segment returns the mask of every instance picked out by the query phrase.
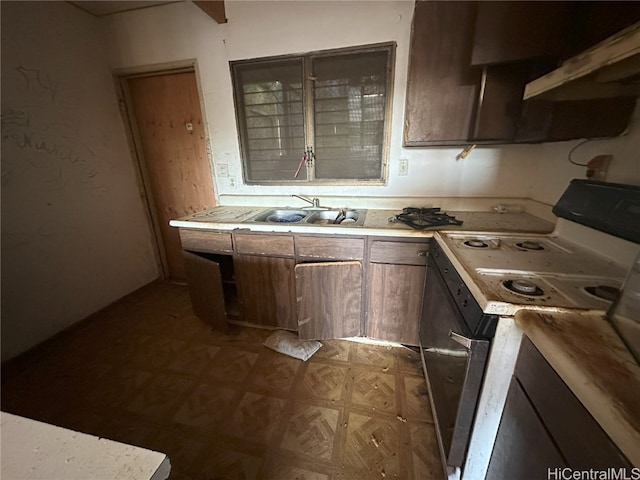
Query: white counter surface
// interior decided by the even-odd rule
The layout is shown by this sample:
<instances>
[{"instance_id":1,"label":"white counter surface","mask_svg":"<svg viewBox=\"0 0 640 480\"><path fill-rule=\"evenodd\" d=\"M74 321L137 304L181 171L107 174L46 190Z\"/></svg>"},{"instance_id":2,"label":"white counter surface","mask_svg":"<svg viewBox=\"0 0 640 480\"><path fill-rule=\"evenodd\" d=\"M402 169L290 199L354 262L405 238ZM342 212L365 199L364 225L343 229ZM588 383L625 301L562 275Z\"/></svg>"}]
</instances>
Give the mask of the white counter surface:
<instances>
[{"instance_id":1,"label":"white counter surface","mask_svg":"<svg viewBox=\"0 0 640 480\"><path fill-rule=\"evenodd\" d=\"M640 468L640 368L612 326L603 315L592 314L584 312L558 313L547 313L522 310L516 313L515 321L594 418L633 465Z\"/></svg>"},{"instance_id":2,"label":"white counter surface","mask_svg":"<svg viewBox=\"0 0 640 480\"><path fill-rule=\"evenodd\" d=\"M219 206L171 221L170 226L195 229L224 230L245 229L253 231L307 233L329 233L347 235L372 235L414 237L431 237L436 230L506 232L551 233L555 224L526 213L520 212L508 212L504 213L490 212L448 211L447 213L464 222L461 226L450 226L438 227L422 230L416 230L400 223L390 223L388 219L401 212L400 210L383 210L377 209L367 210L363 226L324 225L259 223L243 223L247 220L270 208L261 206L252 207L244 206Z\"/></svg>"},{"instance_id":3,"label":"white counter surface","mask_svg":"<svg viewBox=\"0 0 640 480\"><path fill-rule=\"evenodd\" d=\"M0 471L2 480L93 480L163 480L169 477L171 463L165 454L101 438L7 413L1 411L0 418L2 462Z\"/></svg>"}]
</instances>

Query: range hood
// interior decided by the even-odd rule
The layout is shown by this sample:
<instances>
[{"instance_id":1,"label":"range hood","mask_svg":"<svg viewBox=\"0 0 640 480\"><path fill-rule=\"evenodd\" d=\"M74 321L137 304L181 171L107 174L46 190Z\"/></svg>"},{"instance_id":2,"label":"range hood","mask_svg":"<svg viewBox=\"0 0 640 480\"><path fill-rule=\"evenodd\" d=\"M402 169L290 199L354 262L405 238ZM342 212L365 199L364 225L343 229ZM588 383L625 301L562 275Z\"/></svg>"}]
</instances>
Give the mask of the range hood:
<instances>
[{"instance_id":1,"label":"range hood","mask_svg":"<svg viewBox=\"0 0 640 480\"><path fill-rule=\"evenodd\" d=\"M640 96L640 21L610 37L591 48L567 60L557 69L527 84L524 93L524 99L536 99L558 101L630 96Z\"/></svg>"}]
</instances>

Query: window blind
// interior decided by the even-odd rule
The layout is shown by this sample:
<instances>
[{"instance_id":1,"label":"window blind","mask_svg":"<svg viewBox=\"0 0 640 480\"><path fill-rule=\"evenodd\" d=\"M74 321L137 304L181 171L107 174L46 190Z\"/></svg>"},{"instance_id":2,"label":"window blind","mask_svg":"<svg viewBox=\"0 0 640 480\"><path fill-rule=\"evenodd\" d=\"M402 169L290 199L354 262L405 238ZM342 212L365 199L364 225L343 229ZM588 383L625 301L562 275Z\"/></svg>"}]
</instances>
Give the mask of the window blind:
<instances>
[{"instance_id":1,"label":"window blind","mask_svg":"<svg viewBox=\"0 0 640 480\"><path fill-rule=\"evenodd\" d=\"M241 130L243 156L247 178L258 181L267 180L292 179L305 149L304 132L302 59L295 60L235 65L234 72L236 83L236 98L243 115L239 115L239 126ZM297 179L306 181L306 169L301 169Z\"/></svg>"},{"instance_id":2,"label":"window blind","mask_svg":"<svg viewBox=\"0 0 640 480\"><path fill-rule=\"evenodd\" d=\"M387 79L388 51L375 51L313 58L314 96L314 122L316 169L316 179L380 179L382 174L382 165L384 149L385 119L385 111L387 100Z\"/></svg>"}]
</instances>

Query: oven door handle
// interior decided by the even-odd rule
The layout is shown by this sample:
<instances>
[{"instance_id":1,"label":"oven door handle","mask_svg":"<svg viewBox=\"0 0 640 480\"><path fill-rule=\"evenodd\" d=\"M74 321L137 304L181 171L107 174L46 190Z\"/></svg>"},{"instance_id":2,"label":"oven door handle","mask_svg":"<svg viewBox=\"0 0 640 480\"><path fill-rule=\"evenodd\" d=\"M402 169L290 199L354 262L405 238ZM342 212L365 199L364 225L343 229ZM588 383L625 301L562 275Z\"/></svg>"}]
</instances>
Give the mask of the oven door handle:
<instances>
[{"instance_id":1,"label":"oven door handle","mask_svg":"<svg viewBox=\"0 0 640 480\"><path fill-rule=\"evenodd\" d=\"M488 341L480 339L472 339L460 334L450 330L449 335L450 339L458 343L466 348L471 351L475 349L479 345L488 344Z\"/></svg>"}]
</instances>

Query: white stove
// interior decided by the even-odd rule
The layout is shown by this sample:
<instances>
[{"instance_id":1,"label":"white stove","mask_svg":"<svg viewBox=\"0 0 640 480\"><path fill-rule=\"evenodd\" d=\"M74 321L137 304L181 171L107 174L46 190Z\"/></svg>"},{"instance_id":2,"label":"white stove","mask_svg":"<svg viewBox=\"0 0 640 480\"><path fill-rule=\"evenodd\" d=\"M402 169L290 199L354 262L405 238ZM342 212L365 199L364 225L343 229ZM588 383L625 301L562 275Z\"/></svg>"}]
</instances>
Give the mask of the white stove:
<instances>
[{"instance_id":1,"label":"white stove","mask_svg":"<svg viewBox=\"0 0 640 480\"><path fill-rule=\"evenodd\" d=\"M471 291L485 313L509 315L522 308L547 309L578 309L606 311L618 293L627 270L623 258L619 261L599 255L570 239L560 237L557 231L548 235L524 234L520 235L487 233L478 234L468 233L440 233L438 237L443 248ZM607 235L589 229L589 235Z\"/></svg>"},{"instance_id":2,"label":"white stove","mask_svg":"<svg viewBox=\"0 0 640 480\"><path fill-rule=\"evenodd\" d=\"M551 312L577 310L604 316L618 300L625 278L640 252L640 187L574 179L552 211L558 218L554 232L546 235L524 233L517 234L440 231L434 235L448 262L433 263L435 269L439 264L452 266L485 315L497 316L497 323L486 362L464 465L447 471L449 479L473 480L485 477L523 333L513 320L518 310L529 309ZM447 280L450 276L445 275L445 284L454 303L461 291L455 281ZM431 322L440 321L436 314Z\"/></svg>"}]
</instances>

